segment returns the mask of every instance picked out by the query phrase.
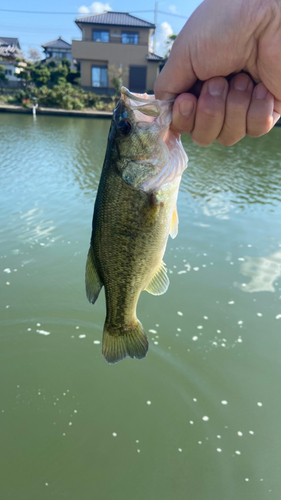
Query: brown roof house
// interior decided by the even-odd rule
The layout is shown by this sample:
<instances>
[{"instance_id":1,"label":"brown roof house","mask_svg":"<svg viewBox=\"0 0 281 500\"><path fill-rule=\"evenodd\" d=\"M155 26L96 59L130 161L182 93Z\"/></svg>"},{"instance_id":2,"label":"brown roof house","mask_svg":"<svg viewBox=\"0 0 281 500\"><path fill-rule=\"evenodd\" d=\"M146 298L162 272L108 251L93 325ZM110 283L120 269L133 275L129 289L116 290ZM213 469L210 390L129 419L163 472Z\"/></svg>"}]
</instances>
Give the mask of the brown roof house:
<instances>
[{"instance_id":1,"label":"brown roof house","mask_svg":"<svg viewBox=\"0 0 281 500\"><path fill-rule=\"evenodd\" d=\"M134 92L152 91L154 82L159 71L159 66L163 64L163 58L149 51L150 42L155 30L155 25L124 12L107 12L76 19L76 22L82 33L82 40L72 40L72 57L80 63L81 79L81 86L86 90L109 95L114 93L114 88L110 77L111 67L121 69L124 73L123 84Z\"/></svg>"}]
</instances>

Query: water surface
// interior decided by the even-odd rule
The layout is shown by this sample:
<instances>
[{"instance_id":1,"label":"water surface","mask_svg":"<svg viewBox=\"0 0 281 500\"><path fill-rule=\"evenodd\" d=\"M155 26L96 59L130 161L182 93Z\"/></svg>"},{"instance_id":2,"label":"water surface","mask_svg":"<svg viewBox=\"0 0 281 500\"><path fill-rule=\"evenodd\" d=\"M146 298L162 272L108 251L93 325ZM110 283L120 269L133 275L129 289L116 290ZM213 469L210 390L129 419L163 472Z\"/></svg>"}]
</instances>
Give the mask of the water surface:
<instances>
[{"instance_id":1,"label":"water surface","mask_svg":"<svg viewBox=\"0 0 281 500\"><path fill-rule=\"evenodd\" d=\"M281 272L281 129L275 129L266 136L255 140L247 138L230 149L215 144L207 148L195 146L187 136L182 138L190 160L181 185L178 208L180 222L178 238L169 241L165 257L171 283L167 293L159 298L143 292L138 307L138 314L150 339L150 349L145 361L127 359L114 366L107 365L100 353L105 309L103 293L94 307L86 301L84 289L84 266L90 238L92 212L106 145L109 121L55 117L0 114L0 392L1 452L0 456L1 498L7 500L60 499L171 500L255 500L280 500L280 438L281 416L280 394Z\"/></svg>"}]
</instances>

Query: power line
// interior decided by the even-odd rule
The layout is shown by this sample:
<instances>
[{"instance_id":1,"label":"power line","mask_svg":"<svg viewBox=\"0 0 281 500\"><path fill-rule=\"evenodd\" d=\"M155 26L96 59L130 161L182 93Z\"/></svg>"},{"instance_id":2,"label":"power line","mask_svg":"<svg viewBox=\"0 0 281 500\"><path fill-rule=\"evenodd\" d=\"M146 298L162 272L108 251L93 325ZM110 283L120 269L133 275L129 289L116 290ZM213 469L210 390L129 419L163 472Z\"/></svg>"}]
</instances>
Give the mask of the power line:
<instances>
[{"instance_id":1,"label":"power line","mask_svg":"<svg viewBox=\"0 0 281 500\"><path fill-rule=\"evenodd\" d=\"M36 11L22 10L4 9L0 8L0 11L4 12L15 13L30 14L51 15L78 15L82 17L86 17L88 15L96 15L93 13L84 13L84 14L77 12L65 12L43 11ZM188 17L170 12L166 12L164 11L158 10L158 14L159 13L170 16L186 19L188 19ZM134 13L151 13L155 11L153 10L139 10L135 11L130 11L129 13L133 14Z\"/></svg>"},{"instance_id":2,"label":"power line","mask_svg":"<svg viewBox=\"0 0 281 500\"><path fill-rule=\"evenodd\" d=\"M32 11L20 10L4 9L0 9L0 11L4 12L17 13L36 14L40 14L46 15L44 14L51 15L76 15L80 13L74 12L59 12L41 11Z\"/></svg>"},{"instance_id":3,"label":"power line","mask_svg":"<svg viewBox=\"0 0 281 500\"><path fill-rule=\"evenodd\" d=\"M88 15L96 15L93 13L80 13L76 11L77 12L61 12L55 11L57 12L49 11L34 11L24 10L4 9L0 8L0 11L4 12L17 13L35 14L52 15L77 15L84 16L84 17ZM141 10L137 11L131 11L135 13L139 12L154 12L154 10Z\"/></svg>"},{"instance_id":4,"label":"power line","mask_svg":"<svg viewBox=\"0 0 281 500\"><path fill-rule=\"evenodd\" d=\"M42 28L39 26L35 27L31 26L15 26L5 25L7 26L0 25L0 29L2 36L4 31L23 33L29 33L31 32L35 34L38 33L38 34L53 33L57 32L72 35L72 34L77 36L79 34L75 28L68 27L64 28L60 26L53 26L49 28Z\"/></svg>"},{"instance_id":5,"label":"power line","mask_svg":"<svg viewBox=\"0 0 281 500\"><path fill-rule=\"evenodd\" d=\"M158 9L158 13L159 13L175 17L182 18L187 20L188 18L187 16L179 15L181 14L176 14L171 12L167 12L159 10Z\"/></svg>"}]
</instances>

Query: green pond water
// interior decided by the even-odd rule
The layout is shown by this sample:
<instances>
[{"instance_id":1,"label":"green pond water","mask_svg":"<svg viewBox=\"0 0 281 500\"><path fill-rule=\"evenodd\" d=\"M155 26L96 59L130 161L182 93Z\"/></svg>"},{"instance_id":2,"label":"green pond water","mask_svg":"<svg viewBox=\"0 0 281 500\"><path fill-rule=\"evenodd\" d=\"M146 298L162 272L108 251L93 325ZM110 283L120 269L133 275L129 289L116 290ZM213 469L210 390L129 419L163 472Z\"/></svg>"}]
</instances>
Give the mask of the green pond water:
<instances>
[{"instance_id":1,"label":"green pond water","mask_svg":"<svg viewBox=\"0 0 281 500\"><path fill-rule=\"evenodd\" d=\"M116 365L108 365L100 354L105 308L103 292L94 307L87 302L84 289L84 267L90 238L93 207L106 146L110 121L72 118L0 114L0 478L0 500L90 499L109 500L280 500L281 480L280 468L281 402L281 128L276 128L268 135L255 140L247 138L230 149L217 144L201 149L183 135L183 142L189 158L189 166L183 175L178 202L179 234L175 240L169 239L165 259L169 271L170 287L165 295L158 297L143 293L138 305L138 315L149 337L150 347L147 357L140 361L127 359Z\"/></svg>"}]
</instances>

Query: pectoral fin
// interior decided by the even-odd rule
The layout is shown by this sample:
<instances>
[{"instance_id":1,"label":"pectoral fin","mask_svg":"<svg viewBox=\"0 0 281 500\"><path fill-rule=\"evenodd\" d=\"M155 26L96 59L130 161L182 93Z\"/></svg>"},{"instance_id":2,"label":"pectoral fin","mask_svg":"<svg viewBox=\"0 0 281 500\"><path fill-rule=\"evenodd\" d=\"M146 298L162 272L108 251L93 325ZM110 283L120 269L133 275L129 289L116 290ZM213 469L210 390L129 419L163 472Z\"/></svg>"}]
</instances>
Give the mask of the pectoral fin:
<instances>
[{"instance_id":1,"label":"pectoral fin","mask_svg":"<svg viewBox=\"0 0 281 500\"><path fill-rule=\"evenodd\" d=\"M156 271L147 287L145 289L147 292L153 295L160 295L164 294L167 290L169 285L169 280L164 262L162 261Z\"/></svg>"},{"instance_id":2,"label":"pectoral fin","mask_svg":"<svg viewBox=\"0 0 281 500\"><path fill-rule=\"evenodd\" d=\"M177 206L175 205L174 211L173 211L171 223L170 230L170 235L173 239L177 236L178 232L178 226L179 220L177 210Z\"/></svg>"},{"instance_id":3,"label":"pectoral fin","mask_svg":"<svg viewBox=\"0 0 281 500\"><path fill-rule=\"evenodd\" d=\"M89 301L93 304L94 304L97 299L101 289L103 285L100 279L94 263L91 246L88 253L88 254L86 266L86 294Z\"/></svg>"}]
</instances>

